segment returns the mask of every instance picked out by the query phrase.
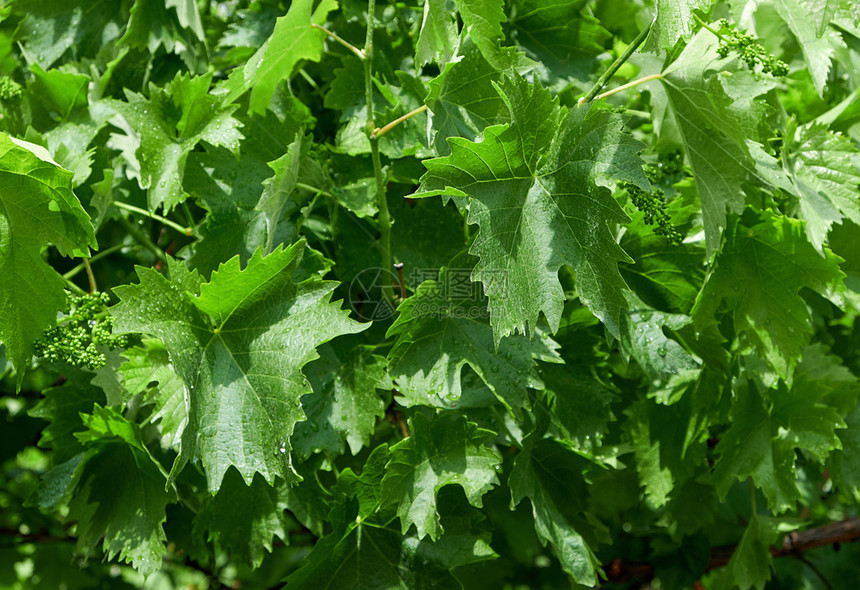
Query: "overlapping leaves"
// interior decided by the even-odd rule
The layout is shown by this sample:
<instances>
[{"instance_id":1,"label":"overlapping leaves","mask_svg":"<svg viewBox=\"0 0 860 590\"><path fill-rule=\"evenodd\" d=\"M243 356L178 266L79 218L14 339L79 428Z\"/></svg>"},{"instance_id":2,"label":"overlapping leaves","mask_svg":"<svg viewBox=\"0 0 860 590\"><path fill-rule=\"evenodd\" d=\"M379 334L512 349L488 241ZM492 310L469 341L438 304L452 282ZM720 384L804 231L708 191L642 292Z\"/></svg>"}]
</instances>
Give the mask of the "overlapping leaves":
<instances>
[{"instance_id":1,"label":"overlapping leaves","mask_svg":"<svg viewBox=\"0 0 860 590\"><path fill-rule=\"evenodd\" d=\"M624 222L628 219L607 190L594 183L604 173L648 187L637 156L641 145L623 132L622 118L607 112L560 108L547 90L518 78L506 78L497 89L508 107L511 124L484 128L484 139L477 143L451 137L452 155L425 162L428 171L422 178L420 197L438 194L469 197L468 221L481 229L469 251L481 258L473 273L473 280L482 282L488 298L495 343L515 332L528 334L535 331L542 313L553 331L559 327L564 296L557 274L562 265L571 265L576 272L580 297L615 334L624 304L623 293L624 285L616 265L628 259L612 237L607 224Z\"/></svg>"}]
</instances>

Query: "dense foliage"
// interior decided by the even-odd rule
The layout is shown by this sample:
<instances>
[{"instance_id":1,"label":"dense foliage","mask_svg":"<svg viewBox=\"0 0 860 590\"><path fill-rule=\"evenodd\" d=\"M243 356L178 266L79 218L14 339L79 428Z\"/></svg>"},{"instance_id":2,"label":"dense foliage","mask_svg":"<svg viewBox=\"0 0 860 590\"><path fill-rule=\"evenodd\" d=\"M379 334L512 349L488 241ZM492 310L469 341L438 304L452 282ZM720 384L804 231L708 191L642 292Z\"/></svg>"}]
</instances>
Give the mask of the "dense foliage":
<instances>
[{"instance_id":1,"label":"dense foliage","mask_svg":"<svg viewBox=\"0 0 860 590\"><path fill-rule=\"evenodd\" d=\"M1 0L0 16L0 588L242 588L335 589L651 587L674 588L856 588L860 544L850 544L860 495L860 6L851 0L377 0Z\"/></svg>"}]
</instances>

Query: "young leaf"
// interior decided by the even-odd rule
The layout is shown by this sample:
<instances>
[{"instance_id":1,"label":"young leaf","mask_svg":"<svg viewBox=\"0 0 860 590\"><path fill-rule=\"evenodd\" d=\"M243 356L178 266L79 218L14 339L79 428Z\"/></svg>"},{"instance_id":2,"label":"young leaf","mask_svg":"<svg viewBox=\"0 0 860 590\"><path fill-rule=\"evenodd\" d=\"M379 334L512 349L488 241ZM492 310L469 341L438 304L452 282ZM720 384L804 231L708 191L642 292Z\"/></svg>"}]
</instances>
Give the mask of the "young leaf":
<instances>
[{"instance_id":1,"label":"young leaf","mask_svg":"<svg viewBox=\"0 0 860 590\"><path fill-rule=\"evenodd\" d=\"M187 198L182 186L186 159L199 142L205 141L215 146L223 146L236 153L242 136L239 130L239 122L231 116L237 105L223 106L222 101L208 93L212 77L212 73L196 77L177 75L165 89L150 85L150 98L126 89L126 101L111 101L111 105L125 118L140 138L140 147L134 152L140 164L140 187L148 190L149 209L154 210L162 206L167 212Z\"/></svg>"}]
</instances>

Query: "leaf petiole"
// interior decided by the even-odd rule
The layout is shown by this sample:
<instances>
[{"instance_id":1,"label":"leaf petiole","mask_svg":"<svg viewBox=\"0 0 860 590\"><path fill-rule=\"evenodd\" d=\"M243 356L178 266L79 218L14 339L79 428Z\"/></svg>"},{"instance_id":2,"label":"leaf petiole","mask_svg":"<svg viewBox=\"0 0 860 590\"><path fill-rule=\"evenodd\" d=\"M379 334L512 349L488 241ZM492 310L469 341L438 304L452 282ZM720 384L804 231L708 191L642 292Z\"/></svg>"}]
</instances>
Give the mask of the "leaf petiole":
<instances>
[{"instance_id":1,"label":"leaf petiole","mask_svg":"<svg viewBox=\"0 0 860 590\"><path fill-rule=\"evenodd\" d=\"M336 34L321 26L312 22L311 27L321 30L323 32L328 36L355 54L357 57L363 61L369 58L367 54L362 50L354 46Z\"/></svg>"},{"instance_id":2,"label":"leaf petiole","mask_svg":"<svg viewBox=\"0 0 860 590\"><path fill-rule=\"evenodd\" d=\"M377 138L391 130L392 128L414 116L426 111L428 107L423 105L410 112L392 121L381 128L377 128L373 130L371 137L377 137Z\"/></svg>"},{"instance_id":3,"label":"leaf petiole","mask_svg":"<svg viewBox=\"0 0 860 590\"><path fill-rule=\"evenodd\" d=\"M160 222L187 236L193 236L193 228L189 227L185 227L175 222L157 214L148 211L129 204L118 201L114 201L113 204L119 208L125 210L143 215Z\"/></svg>"},{"instance_id":4,"label":"leaf petiole","mask_svg":"<svg viewBox=\"0 0 860 590\"><path fill-rule=\"evenodd\" d=\"M697 15L693 11L692 15L697 22L704 28L709 31L716 36L721 40L725 41L725 38L717 31L712 28L706 23Z\"/></svg>"},{"instance_id":5,"label":"leaf petiole","mask_svg":"<svg viewBox=\"0 0 860 590\"><path fill-rule=\"evenodd\" d=\"M627 83L596 96L594 100L602 100L612 95L634 87L646 82L657 79L661 79L663 78L662 74L653 74Z\"/></svg>"},{"instance_id":6,"label":"leaf petiole","mask_svg":"<svg viewBox=\"0 0 860 590\"><path fill-rule=\"evenodd\" d=\"M598 95L600 91L618 70L633 54L644 41L647 37L653 25L653 20L652 23L642 30L639 34L614 62L609 67L599 78L594 85L585 96L579 99L577 106L581 106L590 102Z\"/></svg>"}]
</instances>

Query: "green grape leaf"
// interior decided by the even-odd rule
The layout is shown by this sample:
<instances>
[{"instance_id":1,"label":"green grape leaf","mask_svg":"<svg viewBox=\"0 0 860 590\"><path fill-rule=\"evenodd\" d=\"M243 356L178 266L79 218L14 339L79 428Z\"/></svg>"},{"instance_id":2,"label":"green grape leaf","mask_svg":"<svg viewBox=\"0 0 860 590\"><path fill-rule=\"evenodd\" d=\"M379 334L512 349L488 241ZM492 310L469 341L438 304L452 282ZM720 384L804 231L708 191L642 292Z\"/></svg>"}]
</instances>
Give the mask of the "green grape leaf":
<instances>
[{"instance_id":1,"label":"green grape leaf","mask_svg":"<svg viewBox=\"0 0 860 590\"><path fill-rule=\"evenodd\" d=\"M413 536L403 536L399 530L372 524L355 524L342 533L332 533L319 540L305 560L301 568L286 579L288 590L315 590L321 588L336 588L340 590L445 589L462 587L451 571L453 567L494 558L495 554L485 538L472 534L446 535L435 543L427 539L420 540Z\"/></svg>"},{"instance_id":2,"label":"green grape leaf","mask_svg":"<svg viewBox=\"0 0 860 590\"><path fill-rule=\"evenodd\" d=\"M84 450L80 442L75 438L74 433L84 429L80 415L92 412L94 404L106 402L104 392L86 381L92 374L76 375L60 386L47 388L43 392L44 398L28 412L30 416L46 420L50 422L42 431L38 446L51 448L53 452L53 460L55 464L63 463Z\"/></svg>"},{"instance_id":3,"label":"green grape leaf","mask_svg":"<svg viewBox=\"0 0 860 590\"><path fill-rule=\"evenodd\" d=\"M165 89L151 85L149 99L135 92L126 90L127 102L114 100L110 103L126 120L131 127L140 137L140 145L135 153L140 165L140 187L148 190L149 207L153 210L161 206L168 212L188 197L182 188L185 164L189 155L199 142L205 141L215 146L225 147L237 154L241 137L239 122L231 116L237 105L222 106L222 101L208 93L212 77L212 73L196 77L177 75Z\"/></svg>"},{"instance_id":4,"label":"green grape leaf","mask_svg":"<svg viewBox=\"0 0 860 590\"><path fill-rule=\"evenodd\" d=\"M626 315L622 317L622 334L620 339L621 349L627 354L634 358L650 380L666 382L673 376L685 371L698 369L699 365L691 355L681 347L679 343L665 335L663 328L676 330L689 323L690 317L679 314L668 314L657 311L644 304L634 294L627 294L629 308Z\"/></svg>"},{"instance_id":5,"label":"green grape leaf","mask_svg":"<svg viewBox=\"0 0 860 590\"><path fill-rule=\"evenodd\" d=\"M780 535L780 521L774 518L753 514L745 529L740 542L735 549L722 575L729 580L729 585L745 590L754 587L758 590L762 590L771 577L772 563L771 547L775 545Z\"/></svg>"},{"instance_id":6,"label":"green grape leaf","mask_svg":"<svg viewBox=\"0 0 860 590\"><path fill-rule=\"evenodd\" d=\"M382 483L382 503L397 504L403 535L414 525L419 539L429 535L431 539L438 540L442 532L436 497L441 487L451 484L460 484L470 504L482 507L482 496L499 482L496 471L501 462L501 456L496 449L484 444L487 439L493 437L495 433L480 428L466 420L464 416L445 413L428 418L425 414L417 413L410 421L410 436L392 447Z\"/></svg>"},{"instance_id":7,"label":"green grape leaf","mask_svg":"<svg viewBox=\"0 0 860 590\"><path fill-rule=\"evenodd\" d=\"M630 212L633 222L628 226L619 244L635 262L631 264L621 263L619 267L622 276L633 292L646 304L660 311L678 314L687 314L692 307L705 277L705 270L701 263L706 254L700 244L692 243L671 244L662 236L654 234L654 227L645 224L641 212ZM674 198L668 205L667 212L672 220L688 215L695 215L697 207L680 205L681 198Z\"/></svg>"},{"instance_id":8,"label":"green grape leaf","mask_svg":"<svg viewBox=\"0 0 860 590\"><path fill-rule=\"evenodd\" d=\"M582 0L564 0L548 3L542 0L517 0L509 10L516 10L516 15L510 22L511 36L519 46L524 48L528 56L536 60L546 71L548 75L554 78L587 80L610 36L609 32L601 26L599 20L584 13Z\"/></svg>"},{"instance_id":9,"label":"green grape leaf","mask_svg":"<svg viewBox=\"0 0 860 590\"><path fill-rule=\"evenodd\" d=\"M274 30L263 46L251 57L243 67L237 68L224 85L229 92L225 100L225 104L232 102L251 89L249 110L253 113L263 113L268 106L277 86L291 75L296 64L303 60L319 61L321 57L326 33L312 25L325 25L328 13L338 8L336 0L324 0L314 9L312 0L298 0L291 4L286 15L277 19Z\"/></svg>"},{"instance_id":10,"label":"green grape leaf","mask_svg":"<svg viewBox=\"0 0 860 590\"><path fill-rule=\"evenodd\" d=\"M334 491L336 497L330 515L334 530L319 540L301 568L287 579L287 588L312 589L321 587L359 589L455 588L460 586L450 572L453 568L497 557L488 544L488 534L474 532L474 520L468 512L474 510L460 494L460 502L449 503L450 495L439 493L439 499L445 533L440 540L420 539L414 535L403 535L399 529L391 526L392 517L381 517L376 514L380 499L380 483L385 475L389 452L385 443L375 448L366 461L360 476L348 468L341 473Z\"/></svg>"},{"instance_id":11,"label":"green grape leaf","mask_svg":"<svg viewBox=\"0 0 860 590\"><path fill-rule=\"evenodd\" d=\"M57 70L51 70L46 72L35 63L31 65L31 70L35 76L32 87L38 97L48 109L55 110L61 120L67 119L73 110L87 105L87 88L89 81L88 76Z\"/></svg>"},{"instance_id":12,"label":"green grape leaf","mask_svg":"<svg viewBox=\"0 0 860 590\"><path fill-rule=\"evenodd\" d=\"M693 38L676 61L665 69L661 79L690 162L701 202L705 228L706 245L709 255L719 247L721 231L725 226L727 209L740 214L744 204L743 184L758 179L758 173L747 146L748 131L756 129L754 119L762 115L761 108L752 100L767 89L764 85L740 85L733 87L716 73L720 67L716 38L709 31L702 31Z\"/></svg>"},{"instance_id":13,"label":"green grape leaf","mask_svg":"<svg viewBox=\"0 0 860 590\"><path fill-rule=\"evenodd\" d=\"M276 536L286 543L290 540L287 531L292 519L286 515L287 501L284 482L279 482L277 489L270 486L258 473L250 485L246 484L236 469L229 469L217 494L206 499L194 518L193 528L195 535L205 535L234 558L255 568L260 567L266 552L271 553L273 540Z\"/></svg>"},{"instance_id":14,"label":"green grape leaf","mask_svg":"<svg viewBox=\"0 0 860 590\"><path fill-rule=\"evenodd\" d=\"M403 71L395 71L400 86L379 82L376 87L384 92L384 100L374 101L375 112L374 119L377 123L385 121L393 121L414 111L423 105L423 98L428 92L421 80ZM379 144L380 152L391 158L400 158L411 155L426 156L432 154L426 149L427 127L427 115L420 112L411 116L386 132L384 138ZM339 152L351 155L370 153L371 148L367 133L366 99L362 93L358 102L347 108L341 117L341 121L345 123L338 131L336 138L336 147Z\"/></svg>"},{"instance_id":15,"label":"green grape leaf","mask_svg":"<svg viewBox=\"0 0 860 590\"><path fill-rule=\"evenodd\" d=\"M843 2L842 0L807 0L805 2L809 15L814 18L816 34L819 38L823 36L826 29L833 19L837 12Z\"/></svg>"},{"instance_id":16,"label":"green grape leaf","mask_svg":"<svg viewBox=\"0 0 860 590\"><path fill-rule=\"evenodd\" d=\"M825 295L831 290L837 292L844 290L838 257L826 250L823 258L805 238L802 222L768 212L757 212L748 208L742 216L731 220L725 234L725 242L717 258L715 268L705 284L691 314L695 324L703 328L713 323L719 309L724 302L730 304L735 330L745 337L780 376L787 377L813 332L810 315L805 303L797 292L804 286Z\"/></svg>"},{"instance_id":17,"label":"green grape leaf","mask_svg":"<svg viewBox=\"0 0 860 590\"><path fill-rule=\"evenodd\" d=\"M162 45L168 53L174 52L179 44L183 50L190 40L185 38L183 29L189 29L200 42L206 39L197 5L193 0L136 0L129 12L129 21L125 32L119 43L146 50L154 54Z\"/></svg>"},{"instance_id":18,"label":"green grape leaf","mask_svg":"<svg viewBox=\"0 0 860 590\"><path fill-rule=\"evenodd\" d=\"M141 346L125 350L122 355L127 358L119 370L123 377L123 386L132 396L143 392L142 403L154 405L153 412L147 420L153 423L159 420L159 428L166 443L174 447L179 448L182 435L188 422L189 405L190 401L187 389L172 365L167 351L160 340L152 338L144 338Z\"/></svg>"},{"instance_id":19,"label":"green grape leaf","mask_svg":"<svg viewBox=\"0 0 860 590\"><path fill-rule=\"evenodd\" d=\"M520 78L506 79L498 89L510 112L512 124L486 127L483 140L477 143L449 137L452 155L424 162L428 171L421 179L421 193L415 196L451 195L469 198L468 221L481 228L469 251L480 258L471 279L484 283L496 345L504 337L516 332L533 333L542 312L554 333L559 327L564 297L557 273L564 263L574 267L580 297L611 332L618 335L620 316L625 304L623 293L625 286L617 267L618 261L630 261L610 234L607 223L622 223L629 220L606 189L594 183L604 173L648 187L637 154L642 145L623 132L623 119L611 113L578 108L565 112L541 85L531 85Z\"/></svg>"},{"instance_id":20,"label":"green grape leaf","mask_svg":"<svg viewBox=\"0 0 860 590\"><path fill-rule=\"evenodd\" d=\"M83 112L74 114L66 121L43 134L41 140L33 140L33 143L40 143L46 147L60 166L74 173L72 184L74 188L81 186L88 178L92 171L92 165L95 153L95 149L88 147L107 123L102 117L94 118ZM32 128L27 130L29 136Z\"/></svg>"},{"instance_id":21,"label":"green grape leaf","mask_svg":"<svg viewBox=\"0 0 860 590\"><path fill-rule=\"evenodd\" d=\"M225 148L211 148L203 152L192 152L187 161L183 182L183 188L210 212L198 228L200 239L190 246L189 264L207 278L220 264L239 254L241 264L246 264L256 249L265 244L267 234L265 215L256 208L263 190L262 182L273 172L263 159L255 157L244 150L239 160Z\"/></svg>"},{"instance_id":22,"label":"green grape leaf","mask_svg":"<svg viewBox=\"0 0 860 590\"><path fill-rule=\"evenodd\" d=\"M522 60L515 47L502 47L500 43L503 37L502 23L508 21L504 9L504 2L500 0L454 0L465 27L486 60L497 70L502 70L519 65L525 65L529 62Z\"/></svg>"},{"instance_id":23,"label":"green grape leaf","mask_svg":"<svg viewBox=\"0 0 860 590\"><path fill-rule=\"evenodd\" d=\"M752 383L747 382L737 390L738 399L733 406L731 428L721 437L717 449L721 457L714 467L713 481L720 496L724 497L733 482L751 477L767 498L769 507L777 513L793 508L800 494L795 478L796 447L804 449L822 461L832 449L841 448L841 442L834 430L845 427L845 423L834 408L822 403L823 391L813 382L801 381L789 388L781 381L778 388L763 396Z\"/></svg>"},{"instance_id":24,"label":"green grape leaf","mask_svg":"<svg viewBox=\"0 0 860 590\"><path fill-rule=\"evenodd\" d=\"M487 126L503 123L508 112L504 101L493 84L502 82L503 73L495 69L483 56L471 37L466 37L460 47L459 60L448 62L440 74L428 83L429 92L424 101L431 112L430 123L434 139L433 144L438 154L443 156L451 153L451 147L445 140L450 137L463 137L470 140L476 140Z\"/></svg>"},{"instance_id":25,"label":"green grape leaf","mask_svg":"<svg viewBox=\"0 0 860 590\"><path fill-rule=\"evenodd\" d=\"M812 15L800 0L774 0L774 5L777 11L794 35L803 53L814 86L819 96L823 96L825 91L834 51L832 40L827 35L823 36L819 33L820 28L815 26L815 21Z\"/></svg>"},{"instance_id":26,"label":"green grape leaf","mask_svg":"<svg viewBox=\"0 0 860 590\"><path fill-rule=\"evenodd\" d=\"M269 5L258 5L256 10L237 10L236 14L240 19L229 22L225 31L218 41L218 49L233 48L251 48L255 50L259 48L273 32L276 20L280 13L277 6Z\"/></svg>"},{"instance_id":27,"label":"green grape leaf","mask_svg":"<svg viewBox=\"0 0 860 590\"><path fill-rule=\"evenodd\" d=\"M0 276L4 277L0 285L0 341L6 346L6 356L18 369L18 388L33 350L33 343L44 331L55 323L57 312L66 306L63 278L41 257L42 249L51 243L63 256L89 256L89 248L98 248L89 216L71 190L72 174L56 165L46 150L38 146L12 138L0 132Z\"/></svg>"},{"instance_id":28,"label":"green grape leaf","mask_svg":"<svg viewBox=\"0 0 860 590\"><path fill-rule=\"evenodd\" d=\"M657 52L674 47L680 39L689 39L692 34L695 21L693 11L700 10L707 12L711 5L711 0L657 0L656 15L651 31L643 49L652 52Z\"/></svg>"},{"instance_id":29,"label":"green grape leaf","mask_svg":"<svg viewBox=\"0 0 860 590\"><path fill-rule=\"evenodd\" d=\"M23 19L16 37L21 38L28 64L36 64L45 71L50 68L62 57L68 53L75 59L85 56L94 56L105 46L117 41L122 31L121 14L113 4L106 2L94 3L90 0L27 0L15 3L22 6Z\"/></svg>"},{"instance_id":30,"label":"green grape leaf","mask_svg":"<svg viewBox=\"0 0 860 590\"><path fill-rule=\"evenodd\" d=\"M358 345L351 348L341 344L342 340L319 347L320 358L305 366L304 371L314 391L301 400L308 421L297 424L293 439L293 445L299 455L309 456L314 450L323 450L333 455L343 453L344 440L348 443L353 456L369 443L378 419L383 418L386 405L378 390L391 390L391 381L387 374L385 358L373 354L373 347Z\"/></svg>"},{"instance_id":31,"label":"green grape leaf","mask_svg":"<svg viewBox=\"0 0 860 590\"><path fill-rule=\"evenodd\" d=\"M531 504L535 530L541 542L554 548L563 568L579 584L592 585L597 583L596 569L599 564L589 545L578 530L583 530L583 524L592 529L593 523L586 523L580 515L587 493L587 483L582 474L589 462L560 444L549 440L537 440L532 434L524 443L523 451L517 455L508 483L511 491L511 509L527 497Z\"/></svg>"},{"instance_id":32,"label":"green grape leaf","mask_svg":"<svg viewBox=\"0 0 860 590\"><path fill-rule=\"evenodd\" d=\"M857 198L857 189L860 184L860 153L851 140L839 134L828 131L826 127L821 125L800 126L791 142L786 146L782 160L792 183L793 191L797 198L796 210L800 218L806 221L805 229L811 243L822 253L825 240L833 223L842 223L845 217L856 223L860 223L860 205Z\"/></svg>"},{"instance_id":33,"label":"green grape leaf","mask_svg":"<svg viewBox=\"0 0 860 590\"><path fill-rule=\"evenodd\" d=\"M90 550L104 537L103 548L110 560L118 555L121 560L129 562L140 572L147 575L161 568L166 538L162 526L166 519L166 505L173 500L173 493L166 491L166 475L143 444L139 428L112 409L95 406L92 414L82 416L87 430L76 435L87 449L75 475L74 487L69 506L69 519L77 521L78 544Z\"/></svg>"},{"instance_id":34,"label":"green grape leaf","mask_svg":"<svg viewBox=\"0 0 860 590\"><path fill-rule=\"evenodd\" d=\"M479 286L469 281L468 270L443 269L438 281L424 281L413 296L403 301L398 308L399 316L388 331L388 336L398 337L389 355L389 372L403 397L397 401L406 407L419 404L451 409L460 404L463 393L463 370L467 365L505 406L519 416L522 409L530 407L528 388L543 388L535 368L535 361L560 362L556 350L559 346L540 330L540 338L531 340L519 334L506 337L495 348L492 329L487 320L486 300L478 293Z\"/></svg>"},{"instance_id":35,"label":"green grape leaf","mask_svg":"<svg viewBox=\"0 0 860 590\"><path fill-rule=\"evenodd\" d=\"M365 327L347 318L337 304L328 302L333 285L301 266L305 247L303 241L284 249L279 248L264 258L258 250L242 270L237 256L219 267L207 284L177 262L170 262L170 282L153 270L138 268L139 285L125 285L114 290L122 301L112 311L117 333L141 332L161 338L173 365L190 393L189 420L182 437L182 450L174 466L175 474L192 457L201 457L210 490L217 490L229 466L235 466L249 486L256 472L271 483L275 477L295 478L289 459L290 439L295 423L304 418L299 398L310 390L300 367L317 357L315 347L338 335L362 331Z\"/></svg>"},{"instance_id":36,"label":"green grape leaf","mask_svg":"<svg viewBox=\"0 0 860 590\"><path fill-rule=\"evenodd\" d=\"M262 212L266 218L267 236L266 249L269 250L274 242L276 228L288 199L295 188L298 181L302 156L306 154L307 148L303 149L303 145L307 146L312 141L310 137L305 137L298 132L284 155L268 164L275 174L263 182L263 191L256 209Z\"/></svg>"},{"instance_id":37,"label":"green grape leaf","mask_svg":"<svg viewBox=\"0 0 860 590\"><path fill-rule=\"evenodd\" d=\"M609 406L616 397L606 386L593 379L590 375L582 374L573 368L571 364L541 364L540 375L545 385L546 402L540 401L536 405L538 411L546 411L551 417L550 431L560 439L581 443L593 439L597 440L606 430L608 422L614 418Z\"/></svg>"},{"instance_id":38,"label":"green grape leaf","mask_svg":"<svg viewBox=\"0 0 860 590\"><path fill-rule=\"evenodd\" d=\"M414 292L423 281L429 278L438 279L438 270L451 264L459 264L459 255L464 254L466 249L466 240L463 234L463 221L462 216L454 203L443 204L440 200L430 199L404 200L389 205L390 213L394 220L392 231L392 256L398 262L403 264L404 286ZM458 272L468 283L470 271L466 269L458 269L452 272ZM427 218L434 218L434 223L427 223Z\"/></svg>"},{"instance_id":39,"label":"green grape leaf","mask_svg":"<svg viewBox=\"0 0 860 590\"><path fill-rule=\"evenodd\" d=\"M860 493L860 463L858 459L860 451L860 406L856 406L845 418L846 430L840 430L838 434L841 444L841 449L834 451L829 459L828 465L837 486L850 491L856 496Z\"/></svg>"},{"instance_id":40,"label":"green grape leaf","mask_svg":"<svg viewBox=\"0 0 860 590\"><path fill-rule=\"evenodd\" d=\"M415 56L416 67L420 67L428 63L436 63L442 66L449 62L457 45L458 34L455 20L447 7L449 0L427 0L424 4L424 12L418 39Z\"/></svg>"}]
</instances>

